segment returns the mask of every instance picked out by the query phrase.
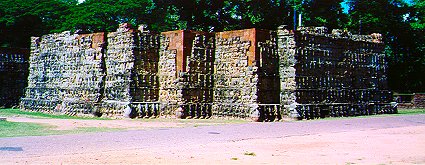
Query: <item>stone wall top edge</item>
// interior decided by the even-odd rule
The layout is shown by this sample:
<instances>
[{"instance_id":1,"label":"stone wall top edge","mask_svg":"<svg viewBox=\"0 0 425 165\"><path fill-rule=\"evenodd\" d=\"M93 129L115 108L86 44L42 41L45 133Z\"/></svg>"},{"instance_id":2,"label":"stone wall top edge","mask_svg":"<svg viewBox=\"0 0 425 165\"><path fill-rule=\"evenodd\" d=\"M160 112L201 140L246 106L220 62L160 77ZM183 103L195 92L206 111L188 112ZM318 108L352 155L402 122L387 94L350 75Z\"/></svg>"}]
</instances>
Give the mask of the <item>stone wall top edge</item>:
<instances>
[{"instance_id":1,"label":"stone wall top edge","mask_svg":"<svg viewBox=\"0 0 425 165\"><path fill-rule=\"evenodd\" d=\"M104 36L106 32L103 32L87 33L80 34L76 33L72 33L69 31L63 31L65 32L53 33L47 34L40 36L32 36L31 39L41 39L54 38L67 37L71 37L71 36L77 39L84 37L91 36Z\"/></svg>"},{"instance_id":2,"label":"stone wall top edge","mask_svg":"<svg viewBox=\"0 0 425 165\"><path fill-rule=\"evenodd\" d=\"M335 39L343 39L356 41L361 42L362 42L383 43L382 38L382 34L378 33L374 33L365 35L359 34L353 34L350 32L346 30L338 29L334 29L330 32L327 27L321 26L323 27L316 27L312 26L310 27L298 27L296 31L294 32L295 34L310 35L327 37Z\"/></svg>"},{"instance_id":3,"label":"stone wall top edge","mask_svg":"<svg viewBox=\"0 0 425 165\"><path fill-rule=\"evenodd\" d=\"M193 30L171 30L173 31L169 31L159 32L162 34L178 33L192 33L197 34L208 35L215 34L212 32L199 31Z\"/></svg>"},{"instance_id":4,"label":"stone wall top edge","mask_svg":"<svg viewBox=\"0 0 425 165\"><path fill-rule=\"evenodd\" d=\"M41 39L46 38L54 37L56 36L60 37L69 36L75 35L76 37L81 36L98 36L111 33L128 32L139 32L146 33L154 35L160 35L158 34L167 35L173 33L185 33L187 32L196 34L209 35L213 35L217 36L230 34L232 33L236 34L248 32L263 33L270 33L276 30L272 30L255 28L242 29L218 32L210 32L191 30L175 30L160 32L150 31L146 29L146 25L141 25L136 29L128 24L121 24L117 30L113 32L99 32L82 34L76 33L72 33L69 31L47 34L39 37L33 36L32 40L39 38ZM374 33L366 35L354 34L348 31L339 29L333 29L330 33L326 27L300 27L295 31L287 28L289 27L282 24L282 26L277 27L277 31L284 31L284 33L280 32L281 35L305 34L318 36L329 37L336 39L347 39L349 40L360 41L378 43L382 43L382 35L379 33Z\"/></svg>"},{"instance_id":5,"label":"stone wall top edge","mask_svg":"<svg viewBox=\"0 0 425 165\"><path fill-rule=\"evenodd\" d=\"M255 28L248 28L246 29L233 30L218 32L214 32L212 33L219 34L234 33L249 32L269 32L274 30L263 29Z\"/></svg>"}]
</instances>

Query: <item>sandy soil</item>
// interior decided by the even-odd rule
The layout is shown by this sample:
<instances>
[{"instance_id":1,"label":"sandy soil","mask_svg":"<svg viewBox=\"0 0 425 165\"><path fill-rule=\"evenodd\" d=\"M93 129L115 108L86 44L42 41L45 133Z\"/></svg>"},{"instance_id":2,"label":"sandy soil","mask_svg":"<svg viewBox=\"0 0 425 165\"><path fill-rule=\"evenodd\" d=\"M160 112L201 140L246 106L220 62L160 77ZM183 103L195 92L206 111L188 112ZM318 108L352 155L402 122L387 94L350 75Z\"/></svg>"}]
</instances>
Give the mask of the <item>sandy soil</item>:
<instances>
[{"instance_id":1,"label":"sandy soil","mask_svg":"<svg viewBox=\"0 0 425 165\"><path fill-rule=\"evenodd\" d=\"M3 163L10 164L59 164L57 163L66 164L344 164L425 164L425 125L417 125L404 127L354 130L339 132L333 132L315 134L311 135L307 133L301 135L270 138L259 138L230 141L207 142L203 144L195 143L182 146L159 146L151 148L101 150L91 149L90 152L85 152L60 155L42 155L33 157L5 158ZM56 125L60 128L67 128L79 126L87 126L124 127L139 128L141 125L150 127L165 126L180 126L179 123L165 123L145 122L126 120L96 121L74 120L70 123L61 120L51 119L35 119L40 123L47 123ZM34 119L29 119L13 118L12 121L25 121ZM61 125L69 125L65 127L61 127Z\"/></svg>"},{"instance_id":2,"label":"sandy soil","mask_svg":"<svg viewBox=\"0 0 425 165\"><path fill-rule=\"evenodd\" d=\"M130 150L110 151L86 153L56 156L45 156L27 159L28 163L54 164L60 162L64 164L344 164L425 164L425 126L420 127L396 128L382 130L362 131L313 135L267 139L255 139L221 143L211 143L199 146L199 145L182 146L177 148L152 148L148 150Z\"/></svg>"},{"instance_id":3,"label":"sandy soil","mask_svg":"<svg viewBox=\"0 0 425 165\"><path fill-rule=\"evenodd\" d=\"M195 126L210 125L225 124L225 122L213 122L205 120L193 120L191 123L190 121L180 122L174 119L169 119L169 121L157 121L153 120L149 121L145 121L133 119L127 119L105 120L94 120L72 119L50 119L38 118L16 117L8 117L6 121L16 122L20 122L37 123L52 126L54 130L70 130L79 128L92 127L118 128L130 130L138 129L161 128L167 128L186 127Z\"/></svg>"}]
</instances>

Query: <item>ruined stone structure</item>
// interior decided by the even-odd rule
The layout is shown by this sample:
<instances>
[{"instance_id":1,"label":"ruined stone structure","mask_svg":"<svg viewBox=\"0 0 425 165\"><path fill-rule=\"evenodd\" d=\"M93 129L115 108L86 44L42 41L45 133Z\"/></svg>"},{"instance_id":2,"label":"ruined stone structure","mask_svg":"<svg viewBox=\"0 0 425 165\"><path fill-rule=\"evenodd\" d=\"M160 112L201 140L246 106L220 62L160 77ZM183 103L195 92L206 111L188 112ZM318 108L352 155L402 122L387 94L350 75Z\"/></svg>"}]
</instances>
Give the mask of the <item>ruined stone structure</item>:
<instances>
[{"instance_id":1,"label":"ruined stone structure","mask_svg":"<svg viewBox=\"0 0 425 165\"><path fill-rule=\"evenodd\" d=\"M298 31L294 32L283 29L278 29L278 39L280 55L281 102L285 107L286 113L293 116L309 119L318 117L335 116L343 116L366 115L386 113L395 113L394 109L389 103L392 99L392 94L387 85L386 69L387 65L383 51L384 45L380 34L364 35L354 35L338 30L334 30L329 34L324 26L314 28L300 28Z\"/></svg>"},{"instance_id":2,"label":"ruined stone structure","mask_svg":"<svg viewBox=\"0 0 425 165\"><path fill-rule=\"evenodd\" d=\"M220 116L232 116L244 118L250 116L262 119L265 118L274 118L279 116L279 108L280 110L279 100L279 85L278 64L277 43L274 41L275 37L268 31L253 29L242 30L216 33L215 79L214 84L215 88L213 114Z\"/></svg>"},{"instance_id":3,"label":"ruined stone structure","mask_svg":"<svg viewBox=\"0 0 425 165\"><path fill-rule=\"evenodd\" d=\"M129 24L123 24L118 30L107 35L107 48L105 54L106 75L104 96L101 108L98 113L102 113L111 116L123 116L137 117L154 116L159 115L159 107L158 100L159 84L157 75L158 70L160 39L158 34L149 32L142 26L137 30L133 29Z\"/></svg>"},{"instance_id":4,"label":"ruined stone structure","mask_svg":"<svg viewBox=\"0 0 425 165\"><path fill-rule=\"evenodd\" d=\"M425 94L422 93L418 93L414 95L413 103L416 108L425 108Z\"/></svg>"},{"instance_id":5,"label":"ruined stone structure","mask_svg":"<svg viewBox=\"0 0 425 165\"><path fill-rule=\"evenodd\" d=\"M1 83L0 92L0 107L8 107L17 106L19 103L19 99L23 96L25 87L27 86L28 67L28 63L29 49L12 49L0 48L0 85Z\"/></svg>"},{"instance_id":6,"label":"ruined stone structure","mask_svg":"<svg viewBox=\"0 0 425 165\"><path fill-rule=\"evenodd\" d=\"M425 93L413 93L411 94L393 94L393 97L394 99L397 103L397 107L402 108L425 108Z\"/></svg>"},{"instance_id":7,"label":"ruined stone structure","mask_svg":"<svg viewBox=\"0 0 425 165\"><path fill-rule=\"evenodd\" d=\"M168 112L169 116L173 112L178 113L188 118L203 118L210 117L211 113L213 97L213 73L214 49L214 35L209 33L196 31L179 30L175 31L165 32L161 33L164 39L160 55L159 72L160 88L159 101L162 105L162 111Z\"/></svg>"},{"instance_id":8,"label":"ruined stone structure","mask_svg":"<svg viewBox=\"0 0 425 165\"><path fill-rule=\"evenodd\" d=\"M379 35L358 36L339 31L327 33L325 28L304 28L294 32L282 28L275 31L252 29L213 33L185 30L181 30L157 33L147 31L144 25L135 30L128 24L122 24L116 32L88 34L72 34L67 32L32 38L30 65L30 72L25 97L20 100L23 109L47 112L58 112L73 115L101 115L113 117L145 117L174 116L186 118L230 117L241 118L254 118L255 120L272 121L286 116L310 119L317 117L363 115L393 112L389 105L391 93L386 86L386 65L383 53L383 45Z\"/></svg>"},{"instance_id":9,"label":"ruined stone structure","mask_svg":"<svg viewBox=\"0 0 425 165\"><path fill-rule=\"evenodd\" d=\"M40 37L32 37L30 62L28 81L28 85L25 92L25 97L21 99L21 108L26 109L48 112L61 112L72 115L81 114L90 114L97 105L101 101L102 97L104 70L102 66L103 54L104 33L86 34L81 35L64 32L65 33L47 35Z\"/></svg>"}]
</instances>

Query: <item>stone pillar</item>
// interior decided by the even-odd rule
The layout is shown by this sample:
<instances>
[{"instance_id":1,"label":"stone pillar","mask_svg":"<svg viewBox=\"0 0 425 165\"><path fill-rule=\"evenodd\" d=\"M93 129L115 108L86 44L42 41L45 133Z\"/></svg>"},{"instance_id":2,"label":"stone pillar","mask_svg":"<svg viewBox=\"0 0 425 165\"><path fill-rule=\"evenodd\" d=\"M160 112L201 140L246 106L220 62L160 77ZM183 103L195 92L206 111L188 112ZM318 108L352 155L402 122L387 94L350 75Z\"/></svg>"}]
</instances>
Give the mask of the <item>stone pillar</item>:
<instances>
[{"instance_id":1,"label":"stone pillar","mask_svg":"<svg viewBox=\"0 0 425 165\"><path fill-rule=\"evenodd\" d=\"M297 105L296 98L296 83L295 79L296 75L296 71L295 64L297 63L297 59L295 58L297 49L296 48L297 46L295 40L295 36L293 31L287 30L285 25L283 25L278 28L277 33L277 38L279 53L279 64L280 86L280 102L283 113L283 115L292 118L298 118L299 115L296 109Z\"/></svg>"},{"instance_id":2,"label":"stone pillar","mask_svg":"<svg viewBox=\"0 0 425 165\"><path fill-rule=\"evenodd\" d=\"M208 117L212 114L210 113L212 100L212 80L214 49L214 39L212 34L204 32L177 30L179 31L162 32L163 40L161 49L159 69L160 85L160 92L159 99L162 106L162 110L166 114L171 115L178 111L177 113L186 118L203 118Z\"/></svg>"},{"instance_id":3,"label":"stone pillar","mask_svg":"<svg viewBox=\"0 0 425 165\"><path fill-rule=\"evenodd\" d=\"M146 25L141 25L137 30L132 28L129 24L121 24L117 31L108 34L108 47L105 59L107 76L106 74L104 97L101 112L110 116L139 117L156 117L161 115L158 102L159 90L159 82L157 74L158 70L160 40L159 35L146 29Z\"/></svg>"},{"instance_id":4,"label":"stone pillar","mask_svg":"<svg viewBox=\"0 0 425 165\"><path fill-rule=\"evenodd\" d=\"M277 60L277 47L274 35L271 35L270 31L254 29L241 30L222 32L216 33L216 44L214 68L215 79L214 82L214 96L213 115L220 117L231 117L244 118L251 117L255 120L275 120L271 118L279 117L279 88Z\"/></svg>"},{"instance_id":5,"label":"stone pillar","mask_svg":"<svg viewBox=\"0 0 425 165\"><path fill-rule=\"evenodd\" d=\"M130 86L132 81L132 77L134 68L135 50L136 44L135 39L136 35L135 31L130 24L121 24L117 31L115 32L108 33L107 37L108 39L107 52L105 56L106 72L105 86L104 95L101 112L108 116L112 116L121 117L119 116L130 117L133 113L130 104L132 97L130 93Z\"/></svg>"}]
</instances>

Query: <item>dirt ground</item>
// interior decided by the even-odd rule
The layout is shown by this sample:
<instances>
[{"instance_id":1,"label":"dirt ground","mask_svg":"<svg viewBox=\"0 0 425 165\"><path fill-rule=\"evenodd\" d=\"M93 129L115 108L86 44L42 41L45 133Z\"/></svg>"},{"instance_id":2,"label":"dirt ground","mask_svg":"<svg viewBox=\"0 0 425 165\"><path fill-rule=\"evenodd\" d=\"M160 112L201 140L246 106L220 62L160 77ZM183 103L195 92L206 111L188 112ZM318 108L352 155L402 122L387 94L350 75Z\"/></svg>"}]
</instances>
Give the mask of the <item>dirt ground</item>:
<instances>
[{"instance_id":1,"label":"dirt ground","mask_svg":"<svg viewBox=\"0 0 425 165\"><path fill-rule=\"evenodd\" d=\"M211 143L200 146L183 146L176 148L152 148L148 150L142 150L138 149L130 150L111 151L97 152L55 156L45 156L27 159L26 162L35 163L43 163L52 164L60 162L64 164L346 164L425 164L425 127L412 127L410 128L403 128L380 130L325 134L266 139L251 139L239 141L222 143Z\"/></svg>"},{"instance_id":2,"label":"dirt ground","mask_svg":"<svg viewBox=\"0 0 425 165\"><path fill-rule=\"evenodd\" d=\"M129 130L141 129L160 128L169 128L186 127L195 126L210 125L225 124L225 122L213 122L206 120L201 121L201 120L190 122L179 122L174 119L169 119L169 121L159 121L153 120L146 122L147 121L142 122L141 120L129 119L104 120L94 120L72 119L50 119L38 118L16 117L8 117L6 121L17 122L22 122L35 123L42 124L54 127L53 130L70 130L79 128L92 127L118 128Z\"/></svg>"},{"instance_id":3,"label":"dirt ground","mask_svg":"<svg viewBox=\"0 0 425 165\"><path fill-rule=\"evenodd\" d=\"M45 155L30 157L15 157L0 159L1 164L80 164L425 164L425 125L418 125L405 127L369 129L313 134L301 134L303 135L266 138L258 138L229 141L207 142L203 144L190 144L182 146L159 146L147 149L139 148L101 151L93 149L88 152L74 153L58 155ZM146 127L150 128L161 127L182 127L182 123L162 122L144 122L128 120L79 120L45 119L12 118L8 121L33 122L55 125L59 129L69 129L77 127L87 127L100 126L114 128L135 128L140 129Z\"/></svg>"}]
</instances>

